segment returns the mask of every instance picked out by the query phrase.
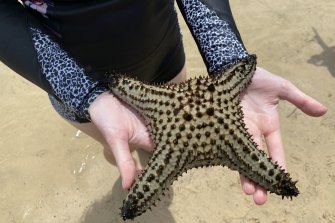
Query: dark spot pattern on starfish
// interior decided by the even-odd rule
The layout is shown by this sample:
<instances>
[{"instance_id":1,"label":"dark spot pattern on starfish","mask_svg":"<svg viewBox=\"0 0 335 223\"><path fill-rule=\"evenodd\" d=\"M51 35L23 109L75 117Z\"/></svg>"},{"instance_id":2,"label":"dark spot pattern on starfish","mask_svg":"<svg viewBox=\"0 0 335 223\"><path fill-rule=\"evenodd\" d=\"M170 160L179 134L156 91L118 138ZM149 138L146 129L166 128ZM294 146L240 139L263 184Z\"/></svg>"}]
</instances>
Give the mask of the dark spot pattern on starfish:
<instances>
[{"instance_id":1,"label":"dark spot pattern on starfish","mask_svg":"<svg viewBox=\"0 0 335 223\"><path fill-rule=\"evenodd\" d=\"M251 82L256 66L256 55L250 56L233 64L222 73L211 76L191 79L179 84L173 84L151 85L143 83L122 75L114 75L110 77L109 86L112 94L138 111L143 117L148 126L152 138L155 144L155 150L145 169L135 181L123 203L121 210L121 215L124 220L133 219L143 213L150 208L164 191L183 173L192 168L222 165L237 171L271 192L286 197L298 196L299 192L291 178L277 163L273 163L266 153L259 149L248 132L244 122L242 108L240 104L240 94Z\"/></svg>"}]
</instances>

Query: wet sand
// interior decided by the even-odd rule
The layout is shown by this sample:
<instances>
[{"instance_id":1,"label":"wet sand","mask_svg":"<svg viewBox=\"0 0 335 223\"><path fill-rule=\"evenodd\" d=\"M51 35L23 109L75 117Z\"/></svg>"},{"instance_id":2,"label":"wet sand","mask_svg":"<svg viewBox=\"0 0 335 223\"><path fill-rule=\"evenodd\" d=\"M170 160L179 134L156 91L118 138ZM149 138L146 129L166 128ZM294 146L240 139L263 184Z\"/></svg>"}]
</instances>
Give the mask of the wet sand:
<instances>
[{"instance_id":1,"label":"wet sand","mask_svg":"<svg viewBox=\"0 0 335 223\"><path fill-rule=\"evenodd\" d=\"M242 193L237 172L220 167L199 169L183 175L153 211L145 214L133 221L137 223L160 223L273 222L335 222L335 76L335 13L335 2L331 0L317 1L310 0L278 1L247 1L237 0L231 2L235 18L248 51L258 55L259 65L289 80L305 92L328 106L329 112L321 118L310 118L287 102L281 102L279 107L283 139L286 150L287 164L292 177L299 180L298 184L301 194L291 201L271 194L265 206L255 206L250 197ZM0 116L0 221L5 223L34 222L99 223L122 222L118 214L125 192L121 187L118 171L105 160L102 153L102 147L84 134L78 134L76 129L68 125L53 111L45 93L0 64ZM186 50L189 76L204 74L205 70L197 49L184 23L181 22Z\"/></svg>"}]
</instances>

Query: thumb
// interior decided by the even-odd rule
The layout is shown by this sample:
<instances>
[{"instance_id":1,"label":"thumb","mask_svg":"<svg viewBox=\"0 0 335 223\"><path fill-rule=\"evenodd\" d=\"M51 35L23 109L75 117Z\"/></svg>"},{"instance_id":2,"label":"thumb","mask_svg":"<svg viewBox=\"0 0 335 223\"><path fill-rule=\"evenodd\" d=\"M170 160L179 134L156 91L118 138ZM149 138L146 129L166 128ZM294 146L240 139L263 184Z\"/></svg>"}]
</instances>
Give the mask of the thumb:
<instances>
[{"instance_id":1,"label":"thumb","mask_svg":"<svg viewBox=\"0 0 335 223\"><path fill-rule=\"evenodd\" d=\"M311 97L305 94L289 81L284 81L280 92L279 93L279 97L286 100L290 102L300 109L302 111L308 115L315 117L318 117L323 115L327 112L327 108L322 104Z\"/></svg>"},{"instance_id":2,"label":"thumb","mask_svg":"<svg viewBox=\"0 0 335 223\"><path fill-rule=\"evenodd\" d=\"M108 143L114 157L122 179L122 186L125 190L126 189L130 188L135 178L136 172L136 164L131 154L129 147L128 141L116 137L111 140L110 139Z\"/></svg>"}]
</instances>

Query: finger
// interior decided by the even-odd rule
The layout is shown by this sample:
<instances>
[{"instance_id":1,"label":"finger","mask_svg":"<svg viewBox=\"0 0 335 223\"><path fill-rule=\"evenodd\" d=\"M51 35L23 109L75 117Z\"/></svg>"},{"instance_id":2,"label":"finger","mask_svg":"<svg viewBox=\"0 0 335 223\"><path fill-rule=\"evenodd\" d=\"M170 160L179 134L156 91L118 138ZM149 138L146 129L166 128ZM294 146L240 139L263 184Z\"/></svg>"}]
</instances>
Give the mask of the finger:
<instances>
[{"instance_id":1,"label":"finger","mask_svg":"<svg viewBox=\"0 0 335 223\"><path fill-rule=\"evenodd\" d=\"M311 97L307 95L301 91L294 85L290 82L286 80L285 80L282 88L279 94L280 99L282 99L286 100L290 102L300 109L302 111L308 115L316 117L321 116L327 112L327 108L323 105Z\"/></svg>"},{"instance_id":2,"label":"finger","mask_svg":"<svg viewBox=\"0 0 335 223\"><path fill-rule=\"evenodd\" d=\"M111 164L115 166L117 166L116 162L114 158L114 156L111 150L111 149L105 147L103 151L104 156L107 161ZM143 170L144 169L142 164L140 163L142 162L137 162L134 158L136 173L138 176Z\"/></svg>"},{"instance_id":3,"label":"finger","mask_svg":"<svg viewBox=\"0 0 335 223\"><path fill-rule=\"evenodd\" d=\"M109 148L110 147L105 147L103 151L103 154L106 160L111 164L115 166L117 165L115 160L114 157L113 153L112 152Z\"/></svg>"},{"instance_id":4,"label":"finger","mask_svg":"<svg viewBox=\"0 0 335 223\"><path fill-rule=\"evenodd\" d=\"M268 133L264 134L265 141L267 146L268 152L273 161L278 163L283 169L286 169L285 155L279 126L278 124L278 128L275 129ZM258 185L256 185L255 192L253 195L254 202L258 205L263 205L267 200L267 191L263 188ZM274 119L274 122L278 122L279 124L279 119L278 117Z\"/></svg>"},{"instance_id":5,"label":"finger","mask_svg":"<svg viewBox=\"0 0 335 223\"><path fill-rule=\"evenodd\" d=\"M242 182L243 180L243 191L248 195L252 195L254 200L255 204L260 205L266 203L267 199L267 191L262 187L256 184L252 181L242 175L240 175L241 179Z\"/></svg>"},{"instance_id":6,"label":"finger","mask_svg":"<svg viewBox=\"0 0 335 223\"><path fill-rule=\"evenodd\" d=\"M126 107L135 115L131 117L132 119L132 123L136 123L133 127L133 132L132 136L129 140L129 143L134 145L138 148L140 148L148 152L153 152L155 146L150 135L150 133L147 127L146 122L142 116L134 109L132 108L128 105L123 105Z\"/></svg>"},{"instance_id":7,"label":"finger","mask_svg":"<svg viewBox=\"0 0 335 223\"><path fill-rule=\"evenodd\" d=\"M136 144L137 148L141 148L140 149L145 151L148 152L152 153L154 151L155 145L152 140L149 134L143 134L143 136L141 136L142 141L137 142Z\"/></svg>"},{"instance_id":8,"label":"finger","mask_svg":"<svg viewBox=\"0 0 335 223\"><path fill-rule=\"evenodd\" d=\"M285 155L282 141L280 129L279 124L279 117L274 117L273 122L277 122L278 123L277 128L274 129L270 132L265 132L264 137L267 149L268 149L269 156L271 157L274 162L278 162L278 163L282 168L286 169ZM253 195L253 199L256 205L262 205L267 202L267 191L262 187L258 185L255 186L255 191Z\"/></svg>"},{"instance_id":9,"label":"finger","mask_svg":"<svg viewBox=\"0 0 335 223\"><path fill-rule=\"evenodd\" d=\"M245 194L249 195L253 195L254 194L256 190L255 183L248 178L243 175L240 175L240 177L242 188Z\"/></svg>"},{"instance_id":10,"label":"finger","mask_svg":"<svg viewBox=\"0 0 335 223\"><path fill-rule=\"evenodd\" d=\"M129 148L128 142L121 139L113 139L109 144L113 154L122 179L122 185L124 189L126 189L130 188L135 178L136 172L136 165Z\"/></svg>"},{"instance_id":11,"label":"finger","mask_svg":"<svg viewBox=\"0 0 335 223\"><path fill-rule=\"evenodd\" d=\"M282 168L286 169L285 153L282 141L280 129L278 128L271 132L264 135L265 141L268 149L269 155L272 159L274 162L278 162L278 163ZM278 122L280 121L278 120L277 120Z\"/></svg>"},{"instance_id":12,"label":"finger","mask_svg":"<svg viewBox=\"0 0 335 223\"><path fill-rule=\"evenodd\" d=\"M262 187L258 185L256 185L255 193L253 195L253 199L255 203L255 204L260 205L264 205L262 204L266 203L267 199L267 191Z\"/></svg>"}]
</instances>

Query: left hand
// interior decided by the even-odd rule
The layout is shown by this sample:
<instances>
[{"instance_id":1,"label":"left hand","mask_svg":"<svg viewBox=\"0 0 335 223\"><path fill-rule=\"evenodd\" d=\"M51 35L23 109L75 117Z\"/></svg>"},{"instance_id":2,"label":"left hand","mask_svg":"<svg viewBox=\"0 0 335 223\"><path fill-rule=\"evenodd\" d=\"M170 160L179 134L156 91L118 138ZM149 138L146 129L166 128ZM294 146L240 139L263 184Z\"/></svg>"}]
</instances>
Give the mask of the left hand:
<instances>
[{"instance_id":1,"label":"left hand","mask_svg":"<svg viewBox=\"0 0 335 223\"><path fill-rule=\"evenodd\" d=\"M130 145L150 151L154 150L154 145L147 130L146 126L142 119L135 110L124 104L107 91L95 99L93 103L89 106L89 111L92 121L97 129L99 130L102 135L103 139L106 143L107 149L109 149L111 154L112 154L121 175L123 188L126 189L130 188L134 181L136 174L139 169L136 165L136 163L131 154Z\"/></svg>"},{"instance_id":2,"label":"left hand","mask_svg":"<svg viewBox=\"0 0 335 223\"><path fill-rule=\"evenodd\" d=\"M244 120L249 133L253 136L253 138L262 150L263 149L262 140L262 135L264 137L270 157L286 170L284 150L280 131L279 116L277 108L280 100L286 100L293 104L307 115L315 117L319 117L326 113L327 109L326 107L301 91L290 82L263 69L258 67L255 73L251 83L241 95L242 104L244 115ZM265 203L267 200L267 194L266 190L248 179L241 175L242 188L245 193L252 196L255 203L260 205Z\"/></svg>"}]
</instances>

